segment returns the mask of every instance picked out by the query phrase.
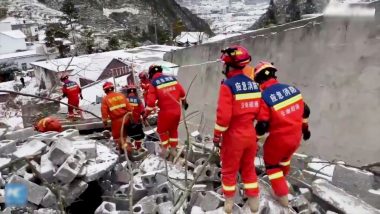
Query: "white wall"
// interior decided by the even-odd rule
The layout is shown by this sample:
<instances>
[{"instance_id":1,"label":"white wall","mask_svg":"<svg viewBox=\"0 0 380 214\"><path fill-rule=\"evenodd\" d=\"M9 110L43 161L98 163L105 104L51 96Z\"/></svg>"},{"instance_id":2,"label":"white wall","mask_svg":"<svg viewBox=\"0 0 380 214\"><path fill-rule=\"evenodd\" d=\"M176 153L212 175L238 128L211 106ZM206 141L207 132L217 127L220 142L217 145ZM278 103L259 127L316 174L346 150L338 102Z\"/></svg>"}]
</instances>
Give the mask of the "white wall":
<instances>
[{"instance_id":1,"label":"white wall","mask_svg":"<svg viewBox=\"0 0 380 214\"><path fill-rule=\"evenodd\" d=\"M12 30L11 27L11 23L9 22L0 22L0 32L4 31L8 31Z\"/></svg>"},{"instance_id":2,"label":"white wall","mask_svg":"<svg viewBox=\"0 0 380 214\"><path fill-rule=\"evenodd\" d=\"M16 50L25 50L27 49L25 39L18 39L7 36L3 34L0 34L0 54L3 54L16 52Z\"/></svg>"},{"instance_id":3,"label":"white wall","mask_svg":"<svg viewBox=\"0 0 380 214\"><path fill-rule=\"evenodd\" d=\"M33 67L29 64L32 62L38 61L41 60L46 60L47 58L46 56L42 55L35 55L37 56L33 56L18 58L4 59L0 59L0 64L5 63L12 63L12 62L16 64L19 69L22 70L22 64L25 63L27 64L27 69L31 69Z\"/></svg>"}]
</instances>

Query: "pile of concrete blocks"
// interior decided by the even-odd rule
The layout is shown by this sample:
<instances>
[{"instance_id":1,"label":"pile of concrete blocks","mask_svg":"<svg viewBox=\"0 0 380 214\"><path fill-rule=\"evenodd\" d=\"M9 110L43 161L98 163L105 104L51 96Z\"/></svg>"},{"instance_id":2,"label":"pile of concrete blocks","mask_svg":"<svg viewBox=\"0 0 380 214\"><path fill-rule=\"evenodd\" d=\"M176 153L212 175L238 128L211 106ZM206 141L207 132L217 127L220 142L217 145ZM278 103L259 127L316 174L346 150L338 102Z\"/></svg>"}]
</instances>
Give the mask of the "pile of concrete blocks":
<instances>
[{"instance_id":1,"label":"pile of concrete blocks","mask_svg":"<svg viewBox=\"0 0 380 214\"><path fill-rule=\"evenodd\" d=\"M58 210L57 191L60 195L65 205L70 206L88 187L88 183L98 179L111 170L117 164L119 156L110 148L94 140L72 140L79 137L79 130L67 130L61 133L50 132L29 136L22 140L6 140L0 141L0 179L0 206L4 205L4 189L5 185L13 183L20 183L25 185L28 189L28 199L27 208L31 208L36 213L55 213L49 209ZM47 209L38 209L40 207Z\"/></svg>"}]
</instances>

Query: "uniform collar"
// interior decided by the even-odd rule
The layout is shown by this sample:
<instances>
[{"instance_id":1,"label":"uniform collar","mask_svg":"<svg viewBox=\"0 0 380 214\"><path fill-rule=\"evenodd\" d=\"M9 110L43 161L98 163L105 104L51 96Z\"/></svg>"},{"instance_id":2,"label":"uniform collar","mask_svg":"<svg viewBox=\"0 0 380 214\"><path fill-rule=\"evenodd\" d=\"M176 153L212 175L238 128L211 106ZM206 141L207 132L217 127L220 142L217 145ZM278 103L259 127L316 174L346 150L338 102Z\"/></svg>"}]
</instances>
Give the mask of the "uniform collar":
<instances>
[{"instance_id":1,"label":"uniform collar","mask_svg":"<svg viewBox=\"0 0 380 214\"><path fill-rule=\"evenodd\" d=\"M237 70L233 70L228 72L226 76L227 76L227 79L229 79L233 77L238 75L243 74L243 71L239 69Z\"/></svg>"},{"instance_id":2,"label":"uniform collar","mask_svg":"<svg viewBox=\"0 0 380 214\"><path fill-rule=\"evenodd\" d=\"M152 80L153 80L163 75L161 74L163 73L157 72L159 73L154 74L152 78Z\"/></svg>"},{"instance_id":3,"label":"uniform collar","mask_svg":"<svg viewBox=\"0 0 380 214\"><path fill-rule=\"evenodd\" d=\"M277 79L272 78L268 80L260 85L260 87L263 91L264 90L273 85L278 83Z\"/></svg>"}]
</instances>

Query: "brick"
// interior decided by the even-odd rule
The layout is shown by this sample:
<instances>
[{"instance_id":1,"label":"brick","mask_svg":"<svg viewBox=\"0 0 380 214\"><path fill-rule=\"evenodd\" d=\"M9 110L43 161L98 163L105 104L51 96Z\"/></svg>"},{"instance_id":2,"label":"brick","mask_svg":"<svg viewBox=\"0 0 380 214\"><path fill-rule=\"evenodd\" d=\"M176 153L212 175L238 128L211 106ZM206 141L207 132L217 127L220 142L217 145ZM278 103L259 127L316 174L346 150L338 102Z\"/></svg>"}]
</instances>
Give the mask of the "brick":
<instances>
[{"instance_id":1,"label":"brick","mask_svg":"<svg viewBox=\"0 0 380 214\"><path fill-rule=\"evenodd\" d=\"M28 201L36 205L40 205L44 197L48 191L46 187L43 187L31 182L24 179L19 176L15 175L14 175L9 179L8 183L21 183L28 186L28 193L29 191L28 197Z\"/></svg>"},{"instance_id":2,"label":"brick","mask_svg":"<svg viewBox=\"0 0 380 214\"><path fill-rule=\"evenodd\" d=\"M87 189L88 185L87 183L81 180L77 179L71 183L64 186L63 187L65 198L64 196L65 202L68 206L69 205L75 201L83 192Z\"/></svg>"},{"instance_id":3,"label":"brick","mask_svg":"<svg viewBox=\"0 0 380 214\"><path fill-rule=\"evenodd\" d=\"M49 182L51 182L55 179L54 178L53 176L55 172L55 168L54 163L49 160L49 155L48 153L41 156L41 175L41 176Z\"/></svg>"},{"instance_id":4,"label":"brick","mask_svg":"<svg viewBox=\"0 0 380 214\"><path fill-rule=\"evenodd\" d=\"M48 189L48 191L46 195L44 197L41 202L41 205L46 208L52 208L56 209L57 207L57 199L55 195Z\"/></svg>"},{"instance_id":5,"label":"brick","mask_svg":"<svg viewBox=\"0 0 380 214\"><path fill-rule=\"evenodd\" d=\"M65 161L74 151L71 141L68 140L64 138L60 138L57 142L53 144L50 150L49 155L49 160L53 162L54 164L58 166L64 163Z\"/></svg>"},{"instance_id":6,"label":"brick","mask_svg":"<svg viewBox=\"0 0 380 214\"><path fill-rule=\"evenodd\" d=\"M48 145L49 145L56 139L53 139L53 136L57 135L58 133L59 132L49 131L48 132L40 133L39 134L28 137L28 140L38 140L43 142L47 144Z\"/></svg>"},{"instance_id":7,"label":"brick","mask_svg":"<svg viewBox=\"0 0 380 214\"><path fill-rule=\"evenodd\" d=\"M13 155L16 158L21 158L35 155L40 153L46 148L46 144L40 141L36 140L32 140L32 141L24 143L21 147L14 152Z\"/></svg>"},{"instance_id":8,"label":"brick","mask_svg":"<svg viewBox=\"0 0 380 214\"><path fill-rule=\"evenodd\" d=\"M94 214L110 214L112 212L116 211L116 204L111 202L103 201L101 205L95 210Z\"/></svg>"},{"instance_id":9,"label":"brick","mask_svg":"<svg viewBox=\"0 0 380 214\"><path fill-rule=\"evenodd\" d=\"M86 155L86 159L93 159L97 157L96 142L95 140L83 140L81 141L73 141L72 143L74 148L81 151Z\"/></svg>"},{"instance_id":10,"label":"brick","mask_svg":"<svg viewBox=\"0 0 380 214\"><path fill-rule=\"evenodd\" d=\"M79 136L79 130L73 129L68 129L64 131L52 137L52 138L58 140L56 139L64 138L72 140L74 140L71 138Z\"/></svg>"},{"instance_id":11,"label":"brick","mask_svg":"<svg viewBox=\"0 0 380 214\"><path fill-rule=\"evenodd\" d=\"M67 184L74 180L76 176L77 176L85 161L85 156L81 151L77 150L76 149L76 153L68 157L66 161L61 165L53 176L57 179L64 184Z\"/></svg>"},{"instance_id":12,"label":"brick","mask_svg":"<svg viewBox=\"0 0 380 214\"><path fill-rule=\"evenodd\" d=\"M143 185L147 188L151 188L155 186L158 186L163 183L167 181L167 178L160 175L165 173L165 170L160 170L156 171L153 171L145 174L141 176L142 182Z\"/></svg>"},{"instance_id":13,"label":"brick","mask_svg":"<svg viewBox=\"0 0 380 214\"><path fill-rule=\"evenodd\" d=\"M16 145L16 141L12 140L3 140L1 141L0 142L0 155L1 157L5 157L10 154L16 151L17 150Z\"/></svg>"}]
</instances>

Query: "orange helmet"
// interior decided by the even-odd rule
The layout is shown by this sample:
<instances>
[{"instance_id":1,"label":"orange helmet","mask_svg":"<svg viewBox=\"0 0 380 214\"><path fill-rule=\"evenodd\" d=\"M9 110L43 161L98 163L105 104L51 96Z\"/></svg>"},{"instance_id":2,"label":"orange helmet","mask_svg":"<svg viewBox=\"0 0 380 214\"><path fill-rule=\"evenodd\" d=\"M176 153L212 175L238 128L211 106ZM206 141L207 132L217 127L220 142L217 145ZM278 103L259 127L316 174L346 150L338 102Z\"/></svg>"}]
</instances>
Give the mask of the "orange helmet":
<instances>
[{"instance_id":1,"label":"orange helmet","mask_svg":"<svg viewBox=\"0 0 380 214\"><path fill-rule=\"evenodd\" d=\"M68 75L66 74L65 74L61 76L60 80L63 82L68 79Z\"/></svg>"},{"instance_id":2,"label":"orange helmet","mask_svg":"<svg viewBox=\"0 0 380 214\"><path fill-rule=\"evenodd\" d=\"M139 74L139 78L142 80L148 79L148 73L145 71L144 71Z\"/></svg>"},{"instance_id":3,"label":"orange helmet","mask_svg":"<svg viewBox=\"0 0 380 214\"><path fill-rule=\"evenodd\" d=\"M277 68L275 67L273 63L268 62L264 61L261 61L256 65L255 70L255 81L259 83L264 81L268 79L269 78L276 78L275 73L276 71L277 73Z\"/></svg>"},{"instance_id":4,"label":"orange helmet","mask_svg":"<svg viewBox=\"0 0 380 214\"><path fill-rule=\"evenodd\" d=\"M109 82L105 82L103 85L103 90L105 91L111 89L112 89L113 91L114 87L113 83Z\"/></svg>"},{"instance_id":5,"label":"orange helmet","mask_svg":"<svg viewBox=\"0 0 380 214\"><path fill-rule=\"evenodd\" d=\"M251 62L251 57L247 49L243 47L238 45L234 45L234 46L229 47L221 51L222 53L221 60L228 66L230 66L234 68L239 68L241 69Z\"/></svg>"}]
</instances>

